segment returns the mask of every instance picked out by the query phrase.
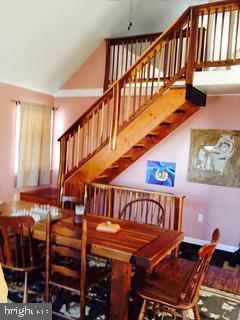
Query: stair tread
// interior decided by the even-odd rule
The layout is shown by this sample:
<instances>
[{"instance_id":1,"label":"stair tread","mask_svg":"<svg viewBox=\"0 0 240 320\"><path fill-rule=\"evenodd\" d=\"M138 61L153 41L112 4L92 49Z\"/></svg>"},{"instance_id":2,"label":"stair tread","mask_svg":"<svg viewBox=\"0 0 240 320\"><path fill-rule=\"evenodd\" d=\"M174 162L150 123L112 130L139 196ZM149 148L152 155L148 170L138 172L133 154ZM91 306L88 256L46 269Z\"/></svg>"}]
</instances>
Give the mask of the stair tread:
<instances>
[{"instance_id":1,"label":"stair tread","mask_svg":"<svg viewBox=\"0 0 240 320\"><path fill-rule=\"evenodd\" d=\"M109 176L107 174L103 174L101 175L100 175L96 178L98 179L107 178Z\"/></svg>"},{"instance_id":2,"label":"stair tread","mask_svg":"<svg viewBox=\"0 0 240 320\"><path fill-rule=\"evenodd\" d=\"M178 109L173 113L180 114L185 114L186 112L186 110L182 109Z\"/></svg>"},{"instance_id":3,"label":"stair tread","mask_svg":"<svg viewBox=\"0 0 240 320\"><path fill-rule=\"evenodd\" d=\"M129 158L133 157L129 154L125 154L121 156L119 157L121 158Z\"/></svg>"},{"instance_id":4,"label":"stair tread","mask_svg":"<svg viewBox=\"0 0 240 320\"><path fill-rule=\"evenodd\" d=\"M112 165L108 168L111 169L117 169L119 166L116 164Z\"/></svg>"},{"instance_id":5,"label":"stair tread","mask_svg":"<svg viewBox=\"0 0 240 320\"><path fill-rule=\"evenodd\" d=\"M138 143L134 145L133 148L141 148L145 146L145 144L143 143Z\"/></svg>"},{"instance_id":6,"label":"stair tread","mask_svg":"<svg viewBox=\"0 0 240 320\"><path fill-rule=\"evenodd\" d=\"M152 131L147 134L148 135L158 135L158 131Z\"/></svg>"},{"instance_id":7,"label":"stair tread","mask_svg":"<svg viewBox=\"0 0 240 320\"><path fill-rule=\"evenodd\" d=\"M151 149L154 145L160 141L165 137L173 130L177 127L194 113L199 109L193 106L186 104L188 105L184 105L184 112L180 112L182 117L179 117L179 114L174 112L169 116L161 123L167 123L167 125L160 125L156 128L151 131L138 143L131 147L131 153L127 153L122 156L117 160L118 165L118 170L113 170L109 171L110 168L106 169L108 176L106 179L108 183L114 179L118 175L123 171L129 167L132 163L140 157L147 151ZM138 145L144 148L137 148Z\"/></svg>"},{"instance_id":8,"label":"stair tread","mask_svg":"<svg viewBox=\"0 0 240 320\"><path fill-rule=\"evenodd\" d=\"M171 122L164 121L160 123L160 126L171 126Z\"/></svg>"}]
</instances>

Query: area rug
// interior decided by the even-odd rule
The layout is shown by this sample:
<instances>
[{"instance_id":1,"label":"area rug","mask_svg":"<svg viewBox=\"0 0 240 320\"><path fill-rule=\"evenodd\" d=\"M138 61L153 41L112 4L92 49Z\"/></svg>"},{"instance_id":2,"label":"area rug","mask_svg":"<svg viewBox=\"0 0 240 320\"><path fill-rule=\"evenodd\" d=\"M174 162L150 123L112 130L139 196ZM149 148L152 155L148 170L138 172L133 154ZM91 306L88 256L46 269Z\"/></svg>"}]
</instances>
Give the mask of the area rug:
<instances>
[{"instance_id":1,"label":"area rug","mask_svg":"<svg viewBox=\"0 0 240 320\"><path fill-rule=\"evenodd\" d=\"M240 320L240 296L204 286L201 289L198 307L201 320L213 319L220 320ZM87 319L96 320L106 320L106 315L107 297L106 282L104 282L88 291L90 297L94 298L92 301L90 300L87 305L86 312L88 315ZM74 318L79 317L79 297L61 292L63 293L58 294L58 300L53 294L52 299L55 308L63 314L70 315ZM44 291L44 274L40 274L38 279L35 278L35 282L31 287L32 291ZM9 302L22 302L22 295L21 293L9 288ZM155 318L155 320L170 320L174 318L173 316L165 312L159 312ZM153 319L151 307L150 305L147 313L146 320L151 320ZM192 310L190 310L188 314L189 319L194 319ZM130 311L129 320L134 320L138 318L133 316ZM43 299L37 300L34 299L30 302L43 302ZM179 320L182 318L177 314L175 319Z\"/></svg>"},{"instance_id":2,"label":"area rug","mask_svg":"<svg viewBox=\"0 0 240 320\"><path fill-rule=\"evenodd\" d=\"M215 319L236 320L240 320L240 295L236 295L215 289L203 286L201 289L199 303L198 301L198 306L200 314L201 319Z\"/></svg>"},{"instance_id":3,"label":"area rug","mask_svg":"<svg viewBox=\"0 0 240 320\"><path fill-rule=\"evenodd\" d=\"M199 301L198 304L198 308L201 320L213 319L222 320L240 320L240 295L237 295L215 289L203 286L201 288ZM155 316L155 320L168 320L175 319L180 320L181 318L180 314L171 314L165 310L161 310L161 306L159 306L159 310ZM154 320L152 308L151 304L148 308L147 313L146 320ZM192 320L194 319L194 315L192 310L188 310L188 318Z\"/></svg>"}]
</instances>

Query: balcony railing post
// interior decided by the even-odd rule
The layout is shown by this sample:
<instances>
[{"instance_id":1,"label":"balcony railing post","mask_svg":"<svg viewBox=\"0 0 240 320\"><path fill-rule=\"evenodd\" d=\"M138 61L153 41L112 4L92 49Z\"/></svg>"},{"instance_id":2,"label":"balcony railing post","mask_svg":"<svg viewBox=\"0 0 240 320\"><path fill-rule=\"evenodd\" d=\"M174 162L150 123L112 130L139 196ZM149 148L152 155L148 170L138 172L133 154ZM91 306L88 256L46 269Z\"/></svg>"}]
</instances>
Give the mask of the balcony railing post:
<instances>
[{"instance_id":1,"label":"balcony railing post","mask_svg":"<svg viewBox=\"0 0 240 320\"><path fill-rule=\"evenodd\" d=\"M191 8L190 17L190 30L189 43L187 60L186 73L186 83L187 85L191 85L193 81L194 66L195 62L196 54L197 38L198 28L198 11L196 7Z\"/></svg>"},{"instance_id":2,"label":"balcony railing post","mask_svg":"<svg viewBox=\"0 0 240 320\"><path fill-rule=\"evenodd\" d=\"M110 217L114 217L114 211L113 213L114 203L114 189L110 187L109 186L108 193L108 211L107 216Z\"/></svg>"},{"instance_id":3,"label":"balcony railing post","mask_svg":"<svg viewBox=\"0 0 240 320\"><path fill-rule=\"evenodd\" d=\"M174 209L174 224L173 229L176 230L182 230L182 223L183 205L184 197L177 197L175 198Z\"/></svg>"},{"instance_id":4,"label":"balcony railing post","mask_svg":"<svg viewBox=\"0 0 240 320\"><path fill-rule=\"evenodd\" d=\"M105 92L108 88L109 84L109 79L110 63L110 52L111 48L110 41L108 38L106 41L105 39L106 53L105 72L104 83L103 88Z\"/></svg>"}]
</instances>

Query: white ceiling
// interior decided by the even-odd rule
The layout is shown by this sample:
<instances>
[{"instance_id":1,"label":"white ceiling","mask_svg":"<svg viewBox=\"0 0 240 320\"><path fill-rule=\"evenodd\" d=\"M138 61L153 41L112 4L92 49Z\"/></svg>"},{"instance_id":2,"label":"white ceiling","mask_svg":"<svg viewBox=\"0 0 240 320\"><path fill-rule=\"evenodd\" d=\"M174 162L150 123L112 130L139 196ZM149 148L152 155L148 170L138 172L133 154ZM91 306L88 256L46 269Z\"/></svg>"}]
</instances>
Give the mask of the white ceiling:
<instances>
[{"instance_id":1,"label":"white ceiling","mask_svg":"<svg viewBox=\"0 0 240 320\"><path fill-rule=\"evenodd\" d=\"M0 34L0 82L13 84L43 92L52 93L56 92L61 86L85 60L90 53L97 47L102 39L109 37L132 34L139 34L162 31L190 5L208 1L186 0L134 0L133 19L133 25L131 31L127 30L129 19L129 0L20 0L0 0L0 19L1 23Z\"/></svg>"}]
</instances>

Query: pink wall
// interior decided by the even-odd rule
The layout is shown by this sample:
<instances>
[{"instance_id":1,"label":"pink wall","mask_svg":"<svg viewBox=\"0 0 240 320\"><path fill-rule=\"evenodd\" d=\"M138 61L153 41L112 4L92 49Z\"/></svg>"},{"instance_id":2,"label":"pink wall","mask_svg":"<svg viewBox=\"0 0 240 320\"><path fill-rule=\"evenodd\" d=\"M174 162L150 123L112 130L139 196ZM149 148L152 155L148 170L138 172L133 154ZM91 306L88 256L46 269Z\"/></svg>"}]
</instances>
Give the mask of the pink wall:
<instances>
[{"instance_id":1,"label":"pink wall","mask_svg":"<svg viewBox=\"0 0 240 320\"><path fill-rule=\"evenodd\" d=\"M209 240L212 231L214 227L219 226L222 232L221 241L222 244L238 247L240 239L240 217L239 213L240 203L240 189L202 184L191 183L186 180L187 172L190 137L190 132L191 128L202 128L231 129L240 130L240 124L239 120L240 114L239 101L239 97L216 96L214 97L208 97L207 106L203 108L140 159L111 183L122 185L186 195L184 210L183 227L186 236L204 240ZM94 88L102 86L104 74L104 68L95 72L95 68L105 63L104 50L103 42L96 50L66 83L63 87L68 89L81 88ZM69 126L73 122L94 102L96 98L63 99L57 98L55 103L58 108L55 121L56 126L55 139L61 135ZM145 183L146 167L146 160L154 160L171 161L176 162L177 167L175 184L175 188L169 188L147 184ZM55 152L54 163L53 165L55 174L53 180L56 184L56 175L58 164L59 150L59 146L55 145ZM197 221L197 217L200 212L204 215L204 221L201 223Z\"/></svg>"},{"instance_id":2,"label":"pink wall","mask_svg":"<svg viewBox=\"0 0 240 320\"><path fill-rule=\"evenodd\" d=\"M62 87L62 89L68 89L89 88L103 88L105 69L106 46L105 41L102 41L100 45L96 49L80 67Z\"/></svg>"},{"instance_id":3,"label":"pink wall","mask_svg":"<svg viewBox=\"0 0 240 320\"><path fill-rule=\"evenodd\" d=\"M124 172L111 183L115 184L186 195L184 210L183 228L186 236L205 240L209 240L213 228L219 226L222 232L221 243L223 244L237 247L240 240L240 217L239 213L240 203L240 188L233 188L193 183L186 181L191 128L235 129L240 131L240 119L239 97L215 96L217 97L208 97L207 106L193 116ZM12 86L0 84L0 98L1 106L0 144L1 148L0 155L1 168L0 173L0 199L9 202L17 191L14 187L14 176L13 172L14 156L15 122L15 104L10 101L11 99L32 101L42 103L53 104L53 97ZM56 139L78 118L90 107L97 97L86 97L84 98L55 98L54 104L57 109L55 113L53 153L53 184L56 184L57 171L59 162L59 144ZM81 88L95 88L102 87L104 71L103 64L103 42L63 87L68 89ZM177 165L175 187L171 188L145 184L146 166L146 160L174 161ZM203 224L197 221L197 214L201 212L204 216ZM101 69L94 73L88 71L93 69L101 62ZM102 52L100 55L95 52Z\"/></svg>"},{"instance_id":4,"label":"pink wall","mask_svg":"<svg viewBox=\"0 0 240 320\"><path fill-rule=\"evenodd\" d=\"M39 93L29 90L18 87L5 84L0 84L0 162L1 166L0 171L0 200L9 201L13 199L14 194L20 191L15 189L14 164L15 133L16 109L16 104L10 100L22 100L39 103L44 103L52 106L54 102L51 96Z\"/></svg>"},{"instance_id":5,"label":"pink wall","mask_svg":"<svg viewBox=\"0 0 240 320\"><path fill-rule=\"evenodd\" d=\"M52 181L53 185L57 185L57 178L60 150L60 146L57 140L71 125L74 122L99 98L97 97L90 97L68 98L55 98L55 106L58 110L55 112L54 129L53 152L53 170ZM84 89L99 89L103 88L105 69L106 45L104 40L101 43L89 57L70 78L62 87L62 89Z\"/></svg>"},{"instance_id":6,"label":"pink wall","mask_svg":"<svg viewBox=\"0 0 240 320\"><path fill-rule=\"evenodd\" d=\"M183 229L186 236L209 241L212 229L218 226L221 230L221 243L227 245L238 247L240 240L240 188L234 188L195 183L191 183L186 180L187 174L188 160L190 140L190 131L192 128L199 129L227 129L240 130L240 97L215 96L207 98L207 106L199 111L172 133L114 180L111 183L115 184L136 187L152 190L175 193L175 194L186 195L183 217ZM145 184L146 174L146 164L147 160L165 161L176 162L176 178L174 188ZM204 214L204 221L201 223L197 221L198 212Z\"/></svg>"}]
</instances>

